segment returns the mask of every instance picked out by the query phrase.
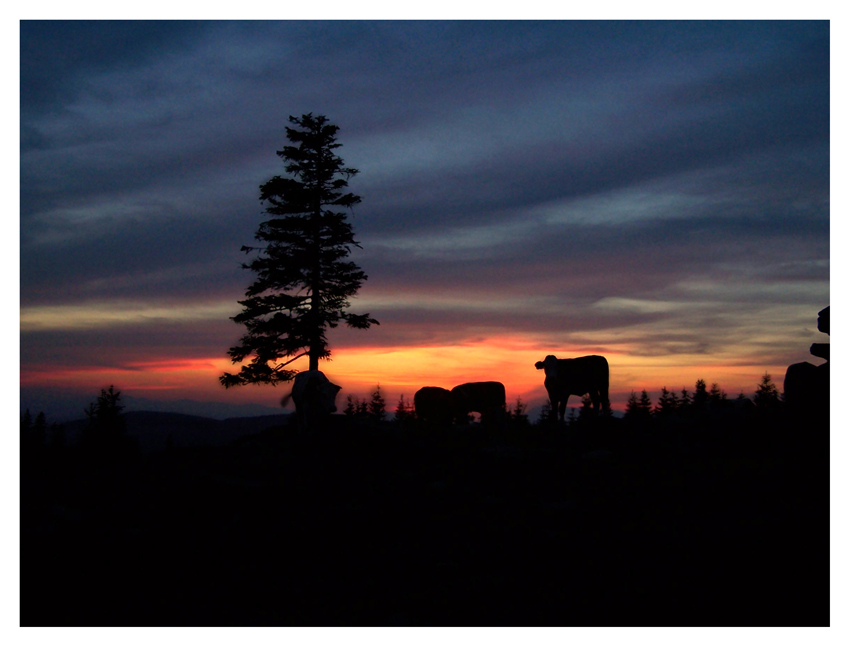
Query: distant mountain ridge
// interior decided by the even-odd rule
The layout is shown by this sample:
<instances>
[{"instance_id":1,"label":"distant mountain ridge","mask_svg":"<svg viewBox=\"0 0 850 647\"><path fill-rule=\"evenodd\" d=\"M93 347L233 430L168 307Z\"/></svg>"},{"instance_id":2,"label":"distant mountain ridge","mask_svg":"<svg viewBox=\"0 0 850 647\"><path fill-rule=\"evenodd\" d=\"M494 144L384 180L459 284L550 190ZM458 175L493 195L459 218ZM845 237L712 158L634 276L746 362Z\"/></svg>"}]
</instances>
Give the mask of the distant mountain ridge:
<instances>
[{"instance_id":1,"label":"distant mountain ridge","mask_svg":"<svg viewBox=\"0 0 850 647\"><path fill-rule=\"evenodd\" d=\"M127 435L135 440L143 454L147 454L166 449L169 445L176 447L225 446L243 437L259 433L266 429L287 424L291 414L281 414L247 417L237 417L221 420L205 417L179 413L155 411L129 411L123 414ZM86 420L76 420L62 424L68 444L77 442L89 422Z\"/></svg>"},{"instance_id":2,"label":"distant mountain ridge","mask_svg":"<svg viewBox=\"0 0 850 647\"><path fill-rule=\"evenodd\" d=\"M272 397L272 404L246 403L239 403L216 401L200 401L188 399L168 400L155 400L126 393L122 391L121 402L125 412L138 411L177 413L221 420L240 417L253 417L284 414L286 410L282 409L277 402L277 396ZM44 412L49 423L64 423L80 419L88 405L97 398L97 392L86 394L70 393L55 389L34 388L22 386L20 390L20 408L21 416L27 408L34 418L39 412Z\"/></svg>"},{"instance_id":3,"label":"distant mountain ridge","mask_svg":"<svg viewBox=\"0 0 850 647\"><path fill-rule=\"evenodd\" d=\"M250 403L240 404L212 401L212 402L183 399L168 401L161 401L130 395L122 395L122 402L125 406L125 411L176 413L222 420L237 418L280 415L285 412L282 408Z\"/></svg>"}]
</instances>

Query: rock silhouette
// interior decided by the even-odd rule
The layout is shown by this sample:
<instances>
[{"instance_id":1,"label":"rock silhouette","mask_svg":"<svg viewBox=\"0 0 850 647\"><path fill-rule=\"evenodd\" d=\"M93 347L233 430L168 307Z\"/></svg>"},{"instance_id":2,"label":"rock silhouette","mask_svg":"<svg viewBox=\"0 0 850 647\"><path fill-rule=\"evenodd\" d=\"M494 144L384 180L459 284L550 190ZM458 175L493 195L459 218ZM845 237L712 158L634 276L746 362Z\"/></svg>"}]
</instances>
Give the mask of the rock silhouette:
<instances>
[{"instance_id":1,"label":"rock silhouette","mask_svg":"<svg viewBox=\"0 0 850 647\"><path fill-rule=\"evenodd\" d=\"M801 362L790 365L786 371L784 382L785 401L793 414L802 415L809 413L817 417L828 419L829 411L829 343L813 343L810 348L810 353L814 356L827 360L824 364L816 365L809 362ZM830 330L829 321L829 305L818 313L817 327L819 331L828 335Z\"/></svg>"},{"instance_id":2,"label":"rock silhouette","mask_svg":"<svg viewBox=\"0 0 850 647\"><path fill-rule=\"evenodd\" d=\"M414 394L414 406L416 417L425 424L447 426L452 423L451 392L447 389L434 386L424 386Z\"/></svg>"},{"instance_id":3,"label":"rock silhouette","mask_svg":"<svg viewBox=\"0 0 850 647\"><path fill-rule=\"evenodd\" d=\"M342 387L330 382L328 378L320 371L303 371L295 376L292 390L290 394L282 399L281 405L285 406L291 397L295 405L295 413L299 431L304 432L316 429L332 413L336 412L335 398Z\"/></svg>"}]
</instances>

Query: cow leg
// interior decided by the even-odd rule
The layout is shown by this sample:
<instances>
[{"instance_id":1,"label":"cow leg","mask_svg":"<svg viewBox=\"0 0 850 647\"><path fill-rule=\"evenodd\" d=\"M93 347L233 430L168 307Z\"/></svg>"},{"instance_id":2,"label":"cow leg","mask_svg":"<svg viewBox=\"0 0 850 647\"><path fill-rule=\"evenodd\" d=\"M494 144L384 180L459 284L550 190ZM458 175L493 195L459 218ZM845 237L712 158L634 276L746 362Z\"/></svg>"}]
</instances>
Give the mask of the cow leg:
<instances>
[{"instance_id":1,"label":"cow leg","mask_svg":"<svg viewBox=\"0 0 850 647\"><path fill-rule=\"evenodd\" d=\"M607 390L605 389L600 389L597 394L595 399L592 398L595 410L597 414L601 413L606 414L610 412L610 403L608 399Z\"/></svg>"},{"instance_id":2,"label":"cow leg","mask_svg":"<svg viewBox=\"0 0 850 647\"><path fill-rule=\"evenodd\" d=\"M568 402L569 394L559 402L558 407L558 411L559 421L564 422L565 418L565 414Z\"/></svg>"}]
</instances>

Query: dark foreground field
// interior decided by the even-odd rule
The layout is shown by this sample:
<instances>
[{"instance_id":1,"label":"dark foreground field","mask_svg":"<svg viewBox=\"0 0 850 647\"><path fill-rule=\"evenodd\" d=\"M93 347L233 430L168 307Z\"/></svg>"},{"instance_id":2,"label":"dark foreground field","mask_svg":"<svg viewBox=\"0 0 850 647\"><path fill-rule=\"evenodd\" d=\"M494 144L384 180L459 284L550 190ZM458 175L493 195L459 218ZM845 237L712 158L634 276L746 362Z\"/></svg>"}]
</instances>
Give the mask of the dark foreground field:
<instances>
[{"instance_id":1,"label":"dark foreground field","mask_svg":"<svg viewBox=\"0 0 850 647\"><path fill-rule=\"evenodd\" d=\"M22 457L21 625L146 626L482 625L487 626L808 626L829 624L829 498L827 429L775 415L637 429L611 418L571 429L451 430L356 426L336 416L324 432L305 438L284 427L243 438L228 447L172 448L145 456L125 451L108 460L77 448L47 449Z\"/></svg>"}]
</instances>

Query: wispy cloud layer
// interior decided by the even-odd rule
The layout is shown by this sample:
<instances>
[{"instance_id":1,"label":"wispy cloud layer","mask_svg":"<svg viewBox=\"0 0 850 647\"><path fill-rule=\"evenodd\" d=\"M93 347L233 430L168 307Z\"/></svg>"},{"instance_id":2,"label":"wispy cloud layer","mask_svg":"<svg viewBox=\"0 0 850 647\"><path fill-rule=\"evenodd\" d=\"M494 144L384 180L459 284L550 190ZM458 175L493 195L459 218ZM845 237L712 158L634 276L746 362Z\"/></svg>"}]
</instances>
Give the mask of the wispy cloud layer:
<instances>
[{"instance_id":1,"label":"wispy cloud layer","mask_svg":"<svg viewBox=\"0 0 850 647\"><path fill-rule=\"evenodd\" d=\"M284 143L288 114L323 113L340 126L343 159L361 171L350 187L363 198L351 218L362 247L353 256L370 277L356 303L383 323L370 332L334 331L338 349L385 346L396 350L508 337L536 344L622 354L622 387L655 362L676 367L680 357L769 368L806 358L817 312L829 302L829 22L473 22L23 22L21 29L21 358L24 373L47 359L67 368L121 355L125 361L223 356L242 332L229 320L251 277L239 267L263 214L257 186L282 170L275 153Z\"/></svg>"}]
</instances>

